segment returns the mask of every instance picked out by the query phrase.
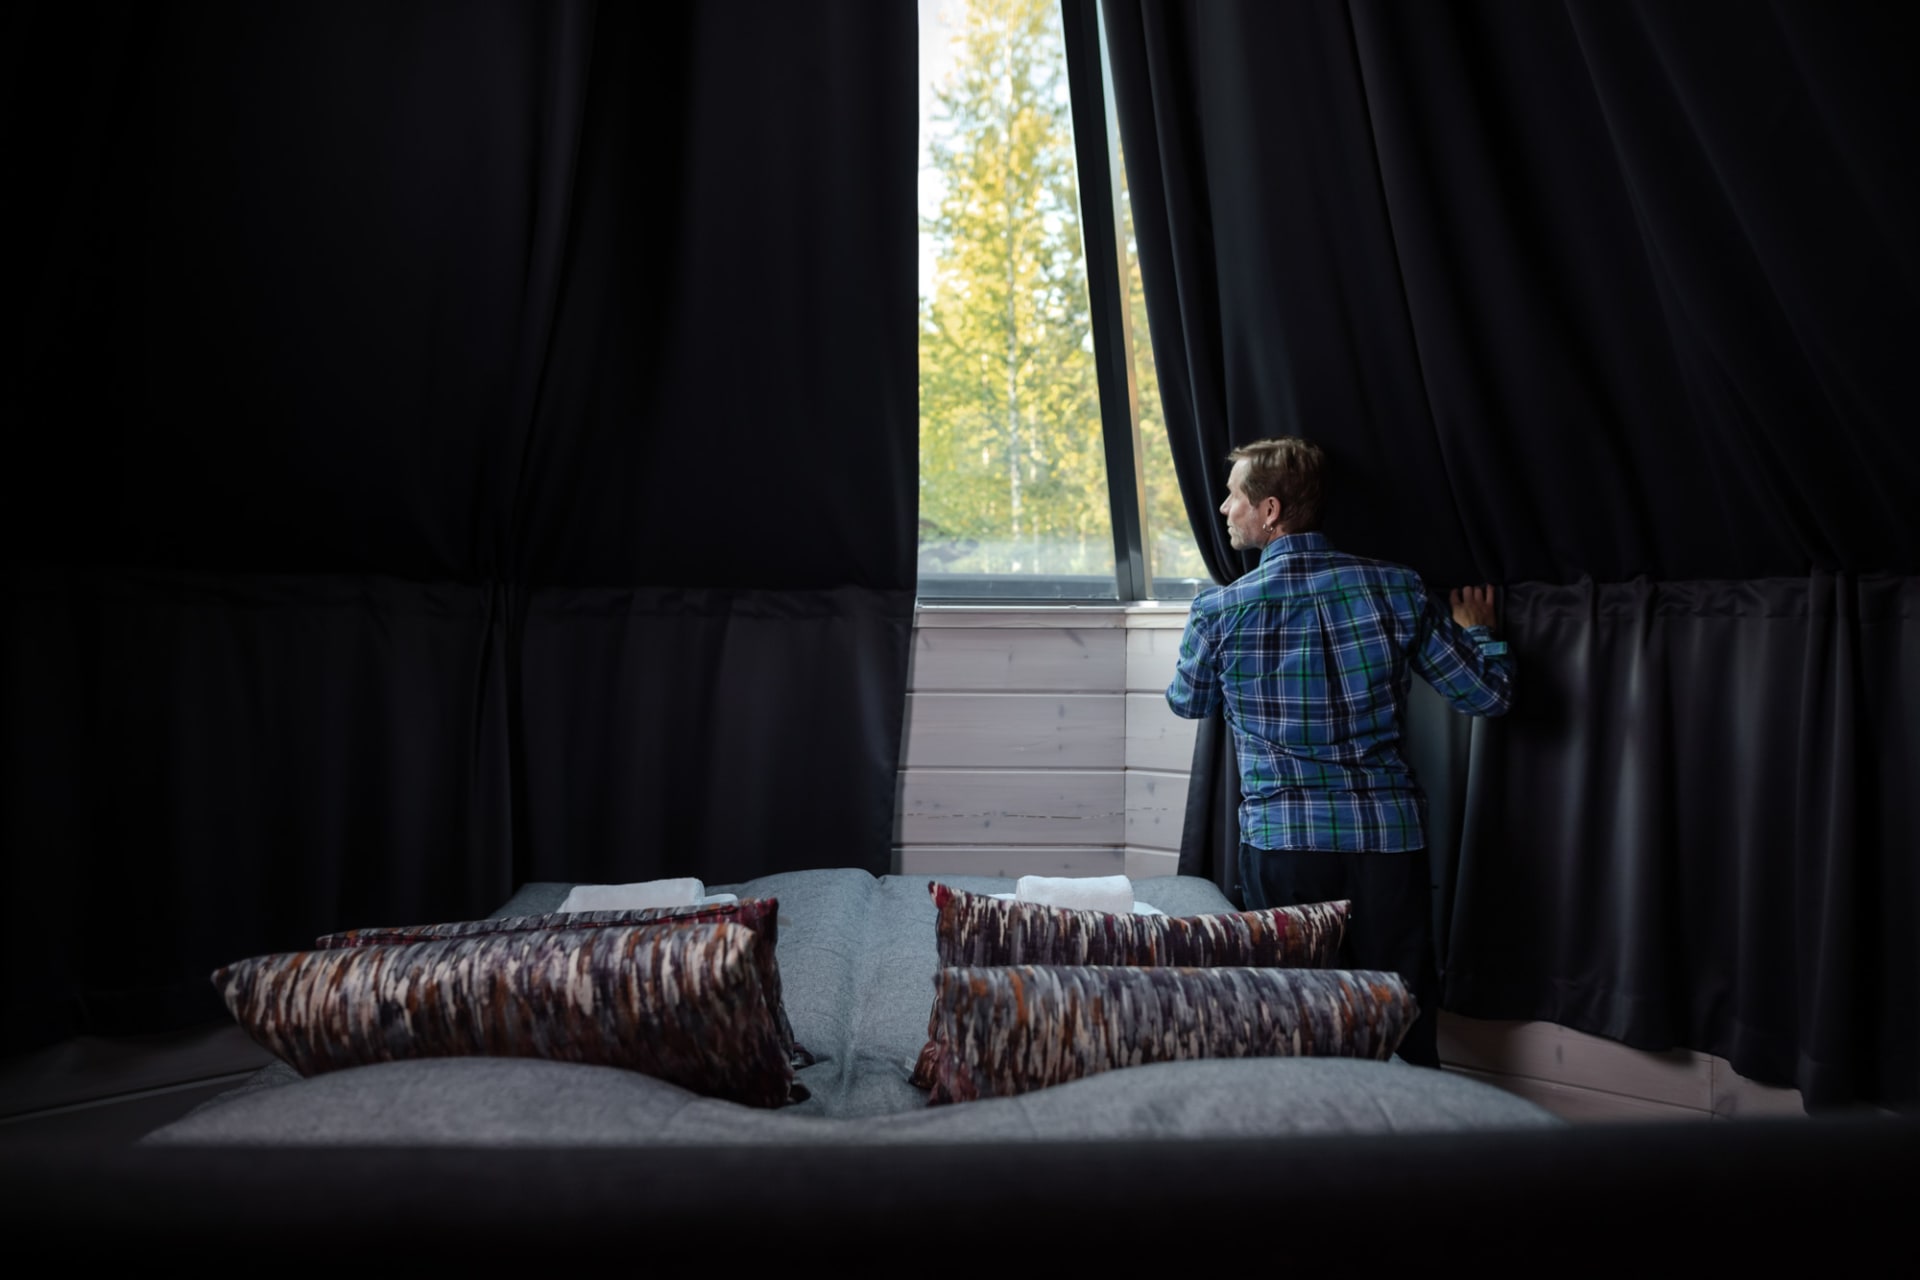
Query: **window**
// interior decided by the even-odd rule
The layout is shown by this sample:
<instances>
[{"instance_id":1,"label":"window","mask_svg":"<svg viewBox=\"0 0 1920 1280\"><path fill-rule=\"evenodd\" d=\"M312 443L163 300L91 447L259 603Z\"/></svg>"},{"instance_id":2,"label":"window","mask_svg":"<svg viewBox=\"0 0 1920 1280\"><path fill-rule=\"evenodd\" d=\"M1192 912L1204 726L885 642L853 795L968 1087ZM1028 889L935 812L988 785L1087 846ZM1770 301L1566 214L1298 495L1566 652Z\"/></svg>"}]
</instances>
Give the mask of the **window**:
<instances>
[{"instance_id":1,"label":"window","mask_svg":"<svg viewBox=\"0 0 1920 1280\"><path fill-rule=\"evenodd\" d=\"M921 437L919 587L922 598L1119 599L1189 597L1204 576L1174 481L1150 351L1110 98L1087 2L1068 14L1060 0L919 0L921 99L919 388Z\"/></svg>"}]
</instances>

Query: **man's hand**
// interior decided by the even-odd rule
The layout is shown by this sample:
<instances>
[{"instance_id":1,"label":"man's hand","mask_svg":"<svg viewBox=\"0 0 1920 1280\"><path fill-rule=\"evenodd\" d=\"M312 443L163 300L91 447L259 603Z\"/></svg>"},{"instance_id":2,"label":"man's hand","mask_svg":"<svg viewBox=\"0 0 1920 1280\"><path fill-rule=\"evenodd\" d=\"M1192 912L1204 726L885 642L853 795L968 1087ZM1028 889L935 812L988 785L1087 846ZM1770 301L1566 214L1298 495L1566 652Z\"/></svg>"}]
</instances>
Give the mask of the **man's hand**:
<instances>
[{"instance_id":1,"label":"man's hand","mask_svg":"<svg viewBox=\"0 0 1920 1280\"><path fill-rule=\"evenodd\" d=\"M1496 626L1496 618L1493 587L1489 585L1456 588L1451 591L1450 600L1453 619L1463 627L1483 626L1491 629Z\"/></svg>"}]
</instances>

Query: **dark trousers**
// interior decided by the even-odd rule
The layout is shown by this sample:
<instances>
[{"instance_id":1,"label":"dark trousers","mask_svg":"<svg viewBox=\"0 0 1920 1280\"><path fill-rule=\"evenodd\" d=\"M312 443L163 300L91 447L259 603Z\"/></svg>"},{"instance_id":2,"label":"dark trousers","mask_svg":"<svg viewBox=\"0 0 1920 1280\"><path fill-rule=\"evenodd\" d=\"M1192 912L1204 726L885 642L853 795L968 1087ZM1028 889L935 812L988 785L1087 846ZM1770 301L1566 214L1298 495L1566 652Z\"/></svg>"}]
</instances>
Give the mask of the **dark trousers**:
<instances>
[{"instance_id":1,"label":"dark trousers","mask_svg":"<svg viewBox=\"0 0 1920 1280\"><path fill-rule=\"evenodd\" d=\"M1262 850L1242 842L1239 853L1241 889L1247 909L1256 910L1347 899L1352 903L1339 963L1344 968L1397 972L1406 982L1421 1012L1399 1048L1399 1055L1411 1064L1438 1067L1435 1029L1438 1012L1439 984L1432 943L1431 886L1427 850L1386 853L1350 853L1309 850Z\"/></svg>"}]
</instances>

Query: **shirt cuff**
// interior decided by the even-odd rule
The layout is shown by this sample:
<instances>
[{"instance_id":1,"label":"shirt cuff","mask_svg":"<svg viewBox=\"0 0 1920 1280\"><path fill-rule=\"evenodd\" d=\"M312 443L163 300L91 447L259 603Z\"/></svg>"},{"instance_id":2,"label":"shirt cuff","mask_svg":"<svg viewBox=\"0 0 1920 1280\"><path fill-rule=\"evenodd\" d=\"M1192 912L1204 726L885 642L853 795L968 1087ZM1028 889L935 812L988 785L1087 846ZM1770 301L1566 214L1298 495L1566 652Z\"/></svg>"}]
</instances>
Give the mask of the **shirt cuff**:
<instances>
[{"instance_id":1,"label":"shirt cuff","mask_svg":"<svg viewBox=\"0 0 1920 1280\"><path fill-rule=\"evenodd\" d=\"M1493 638L1490 628L1483 626L1472 626L1464 629L1475 642L1481 653L1492 656L1504 655L1508 653L1507 642Z\"/></svg>"}]
</instances>

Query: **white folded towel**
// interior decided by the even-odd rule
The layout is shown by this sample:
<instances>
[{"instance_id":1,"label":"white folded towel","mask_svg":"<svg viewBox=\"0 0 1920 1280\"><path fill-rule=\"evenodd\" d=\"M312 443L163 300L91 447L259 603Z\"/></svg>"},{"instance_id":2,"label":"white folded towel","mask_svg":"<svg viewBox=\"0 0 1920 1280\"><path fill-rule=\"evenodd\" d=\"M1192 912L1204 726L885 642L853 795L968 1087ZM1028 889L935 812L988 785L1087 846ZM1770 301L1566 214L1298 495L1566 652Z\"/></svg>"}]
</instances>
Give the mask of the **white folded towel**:
<instances>
[{"instance_id":1,"label":"white folded towel","mask_svg":"<svg viewBox=\"0 0 1920 1280\"><path fill-rule=\"evenodd\" d=\"M1097 877L1057 877L1021 876L1016 885L1014 900L1082 910L1093 910L1119 914L1132 913L1134 905L1133 887L1127 875Z\"/></svg>"},{"instance_id":2,"label":"white folded towel","mask_svg":"<svg viewBox=\"0 0 1920 1280\"><path fill-rule=\"evenodd\" d=\"M578 885L571 890L559 908L559 912L611 911L692 906L700 903L706 897L704 884L699 879L687 877L617 885Z\"/></svg>"},{"instance_id":3,"label":"white folded towel","mask_svg":"<svg viewBox=\"0 0 1920 1280\"><path fill-rule=\"evenodd\" d=\"M1161 916L1166 915L1163 911L1147 903L1136 900L1133 905L1132 910L1133 914L1143 916ZM1009 901L1015 901L1017 896L1013 893L998 893L990 896L998 900Z\"/></svg>"}]
</instances>

